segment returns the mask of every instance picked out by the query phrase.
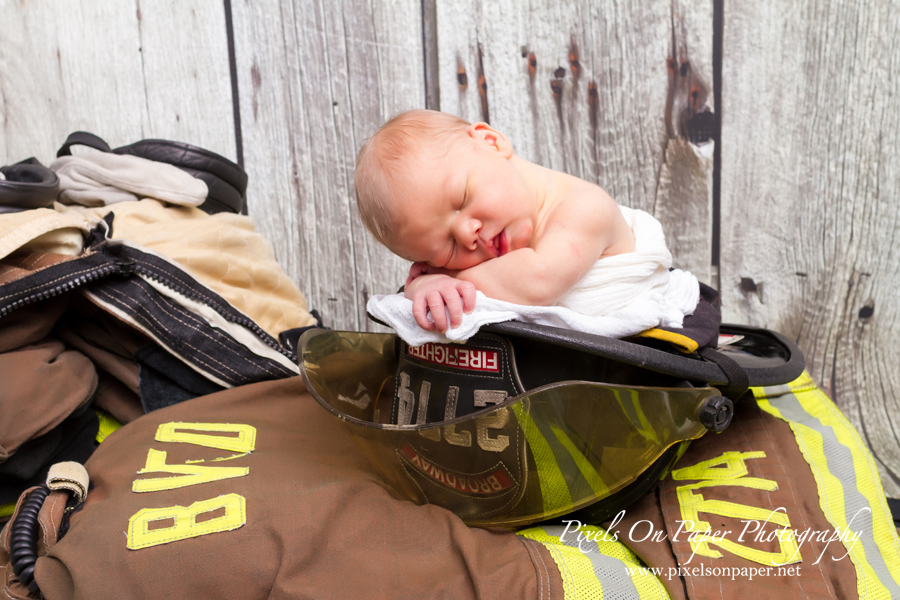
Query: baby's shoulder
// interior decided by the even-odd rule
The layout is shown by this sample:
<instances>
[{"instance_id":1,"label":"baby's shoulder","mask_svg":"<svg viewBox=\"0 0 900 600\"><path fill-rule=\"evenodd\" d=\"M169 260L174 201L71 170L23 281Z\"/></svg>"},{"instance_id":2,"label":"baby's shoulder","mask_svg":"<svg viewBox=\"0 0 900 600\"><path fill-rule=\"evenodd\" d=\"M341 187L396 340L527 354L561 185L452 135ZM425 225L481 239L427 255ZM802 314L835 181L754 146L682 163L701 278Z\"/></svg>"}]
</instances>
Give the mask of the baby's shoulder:
<instances>
[{"instance_id":1,"label":"baby's shoulder","mask_svg":"<svg viewBox=\"0 0 900 600\"><path fill-rule=\"evenodd\" d=\"M572 177L576 181L559 199L549 216L551 220L562 219L568 220L574 216L583 218L590 221L594 218L605 223L610 217L614 217L619 211L619 207L608 193L596 184Z\"/></svg>"},{"instance_id":2,"label":"baby's shoulder","mask_svg":"<svg viewBox=\"0 0 900 600\"><path fill-rule=\"evenodd\" d=\"M574 244L590 249L585 255L599 257L633 251L633 234L618 204L600 186L577 179L578 183L572 186L565 195L560 197L551 214L547 215L543 231L549 240L568 245Z\"/></svg>"}]
</instances>

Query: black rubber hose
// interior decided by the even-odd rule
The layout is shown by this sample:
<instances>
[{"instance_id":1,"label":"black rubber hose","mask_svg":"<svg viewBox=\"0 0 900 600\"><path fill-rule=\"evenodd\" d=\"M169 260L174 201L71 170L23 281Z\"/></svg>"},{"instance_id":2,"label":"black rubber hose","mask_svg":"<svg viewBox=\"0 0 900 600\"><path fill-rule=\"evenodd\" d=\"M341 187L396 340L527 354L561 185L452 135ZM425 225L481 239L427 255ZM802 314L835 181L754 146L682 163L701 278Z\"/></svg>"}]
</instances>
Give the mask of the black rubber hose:
<instances>
[{"instance_id":1,"label":"black rubber hose","mask_svg":"<svg viewBox=\"0 0 900 600\"><path fill-rule=\"evenodd\" d=\"M50 491L46 486L41 486L31 492L23 504L11 527L10 534L10 563L14 573L22 584L27 587L33 593L37 593L39 589L37 583L34 579L34 572L37 556L38 515L46 498Z\"/></svg>"}]
</instances>

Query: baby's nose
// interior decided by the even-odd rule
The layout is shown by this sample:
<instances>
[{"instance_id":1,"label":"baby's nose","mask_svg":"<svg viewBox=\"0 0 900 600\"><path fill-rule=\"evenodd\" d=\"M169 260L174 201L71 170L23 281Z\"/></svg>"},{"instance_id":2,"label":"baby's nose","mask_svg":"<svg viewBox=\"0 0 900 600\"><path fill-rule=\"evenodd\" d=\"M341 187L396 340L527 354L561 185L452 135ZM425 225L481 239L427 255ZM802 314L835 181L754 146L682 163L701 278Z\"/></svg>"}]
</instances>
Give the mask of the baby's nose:
<instances>
[{"instance_id":1,"label":"baby's nose","mask_svg":"<svg viewBox=\"0 0 900 600\"><path fill-rule=\"evenodd\" d=\"M459 240L468 250L474 250L477 248L478 234L482 226L480 220L468 218L466 219L462 219L459 228Z\"/></svg>"}]
</instances>

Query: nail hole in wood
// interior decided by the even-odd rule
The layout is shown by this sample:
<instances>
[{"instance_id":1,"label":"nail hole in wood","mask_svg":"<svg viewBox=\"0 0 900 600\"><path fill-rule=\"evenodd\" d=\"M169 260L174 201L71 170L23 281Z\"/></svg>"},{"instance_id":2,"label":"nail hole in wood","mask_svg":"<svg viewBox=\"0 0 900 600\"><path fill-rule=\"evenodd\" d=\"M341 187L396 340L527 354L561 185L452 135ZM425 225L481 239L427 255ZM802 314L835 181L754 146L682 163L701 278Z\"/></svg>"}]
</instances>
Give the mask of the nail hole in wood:
<instances>
[{"instance_id":1,"label":"nail hole in wood","mask_svg":"<svg viewBox=\"0 0 900 600\"><path fill-rule=\"evenodd\" d=\"M758 291L758 286L752 278L742 277L740 281L740 287L743 292L748 293L754 293Z\"/></svg>"},{"instance_id":2,"label":"nail hole in wood","mask_svg":"<svg viewBox=\"0 0 900 600\"><path fill-rule=\"evenodd\" d=\"M868 319L872 317L874 313L874 302L862 307L859 311L858 316L860 320Z\"/></svg>"}]
</instances>

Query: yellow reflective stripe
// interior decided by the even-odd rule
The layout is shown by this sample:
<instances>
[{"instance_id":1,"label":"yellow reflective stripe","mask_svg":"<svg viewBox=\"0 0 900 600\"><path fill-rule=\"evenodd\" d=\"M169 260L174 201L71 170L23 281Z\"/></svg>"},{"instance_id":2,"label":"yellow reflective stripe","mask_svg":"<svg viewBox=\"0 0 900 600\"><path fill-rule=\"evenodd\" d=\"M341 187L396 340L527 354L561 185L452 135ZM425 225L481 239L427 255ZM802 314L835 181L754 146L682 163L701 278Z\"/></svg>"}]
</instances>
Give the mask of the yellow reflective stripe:
<instances>
[{"instance_id":1,"label":"yellow reflective stripe","mask_svg":"<svg viewBox=\"0 0 900 600\"><path fill-rule=\"evenodd\" d=\"M582 538L581 550L578 546L577 532L569 531L564 542L558 536L566 529L561 526L535 527L518 532L518 534L541 543L548 551L559 569L562 578L565 599L596 599L609 598L613 600L636 597L642 600L668 600L670 596L658 577L648 570L638 558L621 542L604 538L605 529L584 524L579 531L591 539Z\"/></svg>"},{"instance_id":2,"label":"yellow reflective stripe","mask_svg":"<svg viewBox=\"0 0 900 600\"><path fill-rule=\"evenodd\" d=\"M572 442L567 435L552 424L550 424L551 429L556 437L566 450L572 457L583 477L593 491L599 498L603 498L609 493L609 489L605 484L600 476L589 461Z\"/></svg>"},{"instance_id":3,"label":"yellow reflective stripe","mask_svg":"<svg viewBox=\"0 0 900 600\"><path fill-rule=\"evenodd\" d=\"M636 390L629 390L629 400L624 399L620 394L620 390L612 389L613 393L616 398L622 407L624 413L630 417L636 416L640 426L639 432L647 439L652 440L657 446L661 445L656 429L653 425L651 425L643 411L639 395Z\"/></svg>"},{"instance_id":4,"label":"yellow reflective stripe","mask_svg":"<svg viewBox=\"0 0 900 600\"><path fill-rule=\"evenodd\" d=\"M12 516L15 510L16 503L14 502L0 505L0 518L3 518Z\"/></svg>"},{"instance_id":5,"label":"yellow reflective stripe","mask_svg":"<svg viewBox=\"0 0 900 600\"><path fill-rule=\"evenodd\" d=\"M805 411L824 425L832 428L839 443L849 449L852 456L856 488L864 499L872 513L872 536L875 545L871 550L881 555L888 572L896 587L890 590L891 597L900 597L900 543L885 497L877 470L871 455L855 429L825 394L817 388L794 392ZM864 539L859 540L864 543L859 549L864 561L867 545ZM878 576L872 568L872 556L866 562L867 569L872 569L872 575ZM879 583L887 587L888 583L879 577ZM851 527L856 526L856 520Z\"/></svg>"},{"instance_id":6,"label":"yellow reflective stripe","mask_svg":"<svg viewBox=\"0 0 900 600\"><path fill-rule=\"evenodd\" d=\"M669 600L670 596L659 578L647 570L643 562L624 544L614 540L612 535L607 536L607 531L602 527L585 524L580 530L591 535L592 541L586 541L582 544L585 549L590 549L588 556L600 556L601 560L595 560L595 574L607 590L619 593L613 598L626 598L636 592L640 599ZM628 574L628 580L618 581L621 573ZM571 536L567 536L567 543ZM577 545L577 538L573 542Z\"/></svg>"},{"instance_id":7,"label":"yellow reflective stripe","mask_svg":"<svg viewBox=\"0 0 900 600\"><path fill-rule=\"evenodd\" d=\"M698 342L689 337L676 333L656 328L652 328L636 335L640 337L646 337L656 339L667 342L675 346L680 351L684 353L689 354L695 351L699 348Z\"/></svg>"},{"instance_id":8,"label":"yellow reflective stripe","mask_svg":"<svg viewBox=\"0 0 900 600\"><path fill-rule=\"evenodd\" d=\"M95 439L98 444L100 444L112 433L122 427L121 423L115 419L112 415L105 411L99 409L95 409L95 413L97 414L99 421L99 428Z\"/></svg>"},{"instance_id":9,"label":"yellow reflective stripe","mask_svg":"<svg viewBox=\"0 0 900 600\"><path fill-rule=\"evenodd\" d=\"M536 463L537 474L541 489L545 514L555 513L558 509L571 506L572 501L566 481L557 464L550 446L541 434L537 425L533 420L527 410L517 403L511 406L524 433Z\"/></svg>"},{"instance_id":10,"label":"yellow reflective stripe","mask_svg":"<svg viewBox=\"0 0 900 600\"><path fill-rule=\"evenodd\" d=\"M784 394L792 394L817 389L817 385L805 370L796 380L787 384L765 387L750 387L753 392L756 399L765 398L771 399Z\"/></svg>"},{"instance_id":11,"label":"yellow reflective stripe","mask_svg":"<svg viewBox=\"0 0 900 600\"><path fill-rule=\"evenodd\" d=\"M563 582L564 596L565 600L573 600L581 598L590 598L600 600L604 598L603 589L594 572L592 563L580 550L560 544L558 537L554 537L550 535L540 527L535 527L516 533L522 536L540 542L548 551L558 567Z\"/></svg>"},{"instance_id":12,"label":"yellow reflective stripe","mask_svg":"<svg viewBox=\"0 0 900 600\"><path fill-rule=\"evenodd\" d=\"M861 535L859 542L841 540L856 568L859 595L865 598L885 598L900 597L900 540L893 525L874 462L858 434L829 398L815 386L806 372L796 382L775 388L752 388L760 408L789 424L796 438L798 445L816 480L821 508L829 522L843 534L852 520L851 531ZM835 472L829 468L829 459L839 467L839 454L849 454L853 472ZM868 504L848 518L847 505L848 499L858 506L860 499ZM859 527L860 520L864 522L868 517L872 525L871 532ZM871 513L860 518L859 512L865 513L867 508Z\"/></svg>"}]
</instances>

